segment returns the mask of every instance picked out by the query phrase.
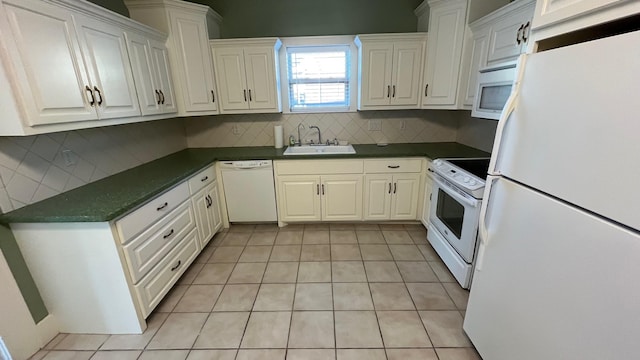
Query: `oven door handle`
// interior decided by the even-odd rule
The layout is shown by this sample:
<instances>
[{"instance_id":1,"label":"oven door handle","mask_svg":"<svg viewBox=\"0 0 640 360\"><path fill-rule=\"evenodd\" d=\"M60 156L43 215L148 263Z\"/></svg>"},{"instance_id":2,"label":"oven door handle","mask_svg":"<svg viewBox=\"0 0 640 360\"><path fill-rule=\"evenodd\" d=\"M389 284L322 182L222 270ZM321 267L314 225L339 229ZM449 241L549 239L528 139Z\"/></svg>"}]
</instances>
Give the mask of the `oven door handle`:
<instances>
[{"instance_id":1,"label":"oven door handle","mask_svg":"<svg viewBox=\"0 0 640 360\"><path fill-rule=\"evenodd\" d=\"M483 195L483 201L480 209L478 231L478 235L480 243L478 254L476 262L476 270L481 271L483 263L484 257L484 252L489 240L488 236L487 221L487 215L488 207L490 200L491 190L494 184L500 177L489 175L487 179Z\"/></svg>"},{"instance_id":2,"label":"oven door handle","mask_svg":"<svg viewBox=\"0 0 640 360\"><path fill-rule=\"evenodd\" d=\"M477 207L480 201L474 198L466 197L454 190L450 192L446 192L447 194L456 200L462 203L472 207ZM440 179L436 178L434 180L435 182L440 188L445 189L449 189L450 187L443 183Z\"/></svg>"}]
</instances>

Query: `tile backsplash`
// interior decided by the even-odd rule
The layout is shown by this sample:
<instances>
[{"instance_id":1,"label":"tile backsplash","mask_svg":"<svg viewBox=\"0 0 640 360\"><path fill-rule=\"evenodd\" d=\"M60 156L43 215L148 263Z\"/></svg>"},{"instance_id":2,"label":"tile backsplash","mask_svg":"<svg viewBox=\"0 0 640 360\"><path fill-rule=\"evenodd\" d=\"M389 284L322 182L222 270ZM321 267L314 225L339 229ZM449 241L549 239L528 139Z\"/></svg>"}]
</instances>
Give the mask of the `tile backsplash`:
<instances>
[{"instance_id":1,"label":"tile backsplash","mask_svg":"<svg viewBox=\"0 0 640 360\"><path fill-rule=\"evenodd\" d=\"M0 137L0 210L4 213L55 195L183 149L187 146L182 119L167 120L39 135L22 137Z\"/></svg>"},{"instance_id":2,"label":"tile backsplash","mask_svg":"<svg viewBox=\"0 0 640 360\"><path fill-rule=\"evenodd\" d=\"M394 111L383 111L340 113L298 114L275 114L221 115L213 117L200 117L185 119L188 147L225 147L248 146L274 146L274 125L282 125L284 129L285 146L290 134L297 138L297 127L301 122L306 127L300 132L303 140L317 139L317 132L313 129L309 131L308 126L315 125L320 127L323 141L329 139L346 140L353 144L376 143L380 142L393 143L435 142L456 141L458 125L458 112L454 111L398 110ZM380 126L378 130L369 130L371 125L375 126L377 122Z\"/></svg>"}]
</instances>

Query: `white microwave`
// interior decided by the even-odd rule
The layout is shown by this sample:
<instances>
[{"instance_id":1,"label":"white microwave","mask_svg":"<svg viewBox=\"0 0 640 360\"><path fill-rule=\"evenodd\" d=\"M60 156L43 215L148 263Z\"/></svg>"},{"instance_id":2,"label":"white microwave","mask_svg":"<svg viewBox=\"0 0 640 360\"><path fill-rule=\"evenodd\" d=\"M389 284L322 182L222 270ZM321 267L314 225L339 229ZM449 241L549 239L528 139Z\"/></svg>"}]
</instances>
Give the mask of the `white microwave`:
<instances>
[{"instance_id":1,"label":"white microwave","mask_svg":"<svg viewBox=\"0 0 640 360\"><path fill-rule=\"evenodd\" d=\"M480 69L477 89L472 110L472 117L491 119L498 120L507 101L512 91L515 80L516 72L516 61Z\"/></svg>"}]
</instances>

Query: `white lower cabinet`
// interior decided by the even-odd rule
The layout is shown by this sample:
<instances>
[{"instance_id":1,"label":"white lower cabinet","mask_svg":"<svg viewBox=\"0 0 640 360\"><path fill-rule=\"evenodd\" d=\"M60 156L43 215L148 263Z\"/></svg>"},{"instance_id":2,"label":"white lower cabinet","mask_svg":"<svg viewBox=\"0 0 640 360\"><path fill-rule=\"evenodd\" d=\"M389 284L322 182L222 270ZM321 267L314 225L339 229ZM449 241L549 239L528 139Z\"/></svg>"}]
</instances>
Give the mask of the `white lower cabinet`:
<instances>
[{"instance_id":1,"label":"white lower cabinet","mask_svg":"<svg viewBox=\"0 0 640 360\"><path fill-rule=\"evenodd\" d=\"M292 160L274 162L276 178L279 218L280 222L342 221L357 221L362 220L362 206L363 160Z\"/></svg>"},{"instance_id":2,"label":"white lower cabinet","mask_svg":"<svg viewBox=\"0 0 640 360\"><path fill-rule=\"evenodd\" d=\"M398 174L394 175L380 174L367 174L365 177L365 220L416 220L417 217L419 189L421 174Z\"/></svg>"},{"instance_id":3,"label":"white lower cabinet","mask_svg":"<svg viewBox=\"0 0 640 360\"><path fill-rule=\"evenodd\" d=\"M188 179L150 200L145 204L113 221L88 223L30 223L10 224L14 234L48 310L55 316L60 332L72 333L119 334L142 333L146 327L145 320L168 292L222 225L215 170L212 164Z\"/></svg>"}]
</instances>

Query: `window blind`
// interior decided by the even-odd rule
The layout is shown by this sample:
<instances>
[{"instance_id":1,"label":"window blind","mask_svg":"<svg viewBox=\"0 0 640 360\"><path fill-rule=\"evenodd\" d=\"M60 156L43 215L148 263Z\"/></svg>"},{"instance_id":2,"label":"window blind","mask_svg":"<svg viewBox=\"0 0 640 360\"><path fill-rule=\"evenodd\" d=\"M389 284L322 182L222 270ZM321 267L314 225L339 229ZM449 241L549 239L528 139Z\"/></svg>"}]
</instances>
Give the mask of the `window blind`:
<instances>
[{"instance_id":1,"label":"window blind","mask_svg":"<svg viewBox=\"0 0 640 360\"><path fill-rule=\"evenodd\" d=\"M289 90L289 102L291 111L301 111L325 108L348 108L350 104L350 47L346 46L319 46L287 47L287 59Z\"/></svg>"}]
</instances>

